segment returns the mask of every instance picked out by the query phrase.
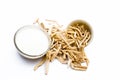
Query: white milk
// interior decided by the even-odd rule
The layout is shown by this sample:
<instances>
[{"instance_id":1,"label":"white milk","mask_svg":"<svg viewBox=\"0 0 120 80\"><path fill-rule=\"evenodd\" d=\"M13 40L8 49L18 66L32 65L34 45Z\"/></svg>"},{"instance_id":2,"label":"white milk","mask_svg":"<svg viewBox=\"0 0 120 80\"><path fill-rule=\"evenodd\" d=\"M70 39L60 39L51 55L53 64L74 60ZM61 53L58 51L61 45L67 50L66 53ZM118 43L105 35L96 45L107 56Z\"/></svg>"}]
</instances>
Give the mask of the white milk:
<instances>
[{"instance_id":1,"label":"white milk","mask_svg":"<svg viewBox=\"0 0 120 80\"><path fill-rule=\"evenodd\" d=\"M39 26L31 25L27 25L29 26L22 27L21 30L20 28L16 34L15 39L15 43L18 48L19 50L20 48L20 51L28 55L33 56L40 55L44 53L48 50L50 42L48 35L43 31L41 30Z\"/></svg>"}]
</instances>

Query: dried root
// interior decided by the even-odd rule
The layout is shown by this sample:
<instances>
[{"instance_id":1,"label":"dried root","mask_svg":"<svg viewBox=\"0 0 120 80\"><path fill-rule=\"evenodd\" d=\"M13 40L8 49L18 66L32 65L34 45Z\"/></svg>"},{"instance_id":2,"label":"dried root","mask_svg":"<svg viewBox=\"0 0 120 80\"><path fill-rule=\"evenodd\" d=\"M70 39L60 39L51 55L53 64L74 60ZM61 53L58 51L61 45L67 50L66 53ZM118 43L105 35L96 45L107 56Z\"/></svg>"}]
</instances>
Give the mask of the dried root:
<instances>
[{"instance_id":1,"label":"dried root","mask_svg":"<svg viewBox=\"0 0 120 80\"><path fill-rule=\"evenodd\" d=\"M48 32L51 31L50 34L51 32L50 36L52 41L50 50L49 50L43 58L40 63L39 63L34 67L34 71L35 70L39 67L44 63L46 62L46 70L45 74L49 73L48 72L48 68L49 62L53 61L55 59L59 60L60 62L64 64L68 64L72 69L77 70L86 70L88 66L89 61L86 55L85 56L84 48L88 43L91 38L91 34L89 30L88 31L82 23L81 25L79 24L73 25L68 27L65 31L59 29L62 27L55 21L47 20L47 21L51 22L52 25L53 23L53 27L51 29L47 28L44 27L46 26L42 23L41 23L37 20L36 22L44 29ZM85 63L88 65L84 66L80 65L83 63ZM54 26L56 25L57 23L57 27ZM55 25L54 24L55 22Z\"/></svg>"}]
</instances>

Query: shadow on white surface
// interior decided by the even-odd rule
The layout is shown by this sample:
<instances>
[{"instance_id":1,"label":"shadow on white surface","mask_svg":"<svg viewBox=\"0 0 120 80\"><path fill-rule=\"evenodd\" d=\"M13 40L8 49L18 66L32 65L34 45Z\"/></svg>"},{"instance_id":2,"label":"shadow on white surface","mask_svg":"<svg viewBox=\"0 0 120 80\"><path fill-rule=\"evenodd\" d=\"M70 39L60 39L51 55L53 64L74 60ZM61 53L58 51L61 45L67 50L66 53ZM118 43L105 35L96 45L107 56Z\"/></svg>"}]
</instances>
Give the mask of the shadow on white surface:
<instances>
[{"instance_id":1,"label":"shadow on white surface","mask_svg":"<svg viewBox=\"0 0 120 80\"><path fill-rule=\"evenodd\" d=\"M22 56L17 52L16 51L17 56L19 60L19 61L23 61L23 63L26 63L28 65L36 64L43 58L35 59L29 59Z\"/></svg>"}]
</instances>

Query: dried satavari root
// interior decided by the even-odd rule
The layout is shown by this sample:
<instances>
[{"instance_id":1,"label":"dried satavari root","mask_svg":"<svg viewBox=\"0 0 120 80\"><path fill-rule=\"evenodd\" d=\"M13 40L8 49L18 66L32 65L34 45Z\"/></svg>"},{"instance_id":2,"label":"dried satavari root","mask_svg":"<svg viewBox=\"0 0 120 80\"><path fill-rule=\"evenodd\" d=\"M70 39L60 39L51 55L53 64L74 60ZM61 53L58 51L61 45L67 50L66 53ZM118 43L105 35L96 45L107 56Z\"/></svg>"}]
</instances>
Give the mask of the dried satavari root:
<instances>
[{"instance_id":1,"label":"dried satavari root","mask_svg":"<svg viewBox=\"0 0 120 80\"><path fill-rule=\"evenodd\" d=\"M71 25L65 30L64 31L60 29L61 27L58 23L54 21L48 20L47 21L51 22L53 25L51 29L47 28L46 27L44 24L45 23L39 22L37 19L36 23L38 23L41 27L42 25L42 28L48 32L50 31L50 35L52 43L51 42L51 47L50 49L42 59L34 68L34 70L38 69L38 67L39 67L44 63L46 63L46 69L45 74L49 73L48 72L49 61L50 62L51 62L55 59L59 60L60 62L64 64L68 64L68 67L69 65L72 69L79 70L83 70L83 71L87 69L89 61L84 51L85 46L86 46L91 38L91 33L89 29L86 27L89 27L85 24L73 24ZM82 63L86 63L86 65L84 66L82 66ZM54 25L57 24L57 26Z\"/></svg>"}]
</instances>

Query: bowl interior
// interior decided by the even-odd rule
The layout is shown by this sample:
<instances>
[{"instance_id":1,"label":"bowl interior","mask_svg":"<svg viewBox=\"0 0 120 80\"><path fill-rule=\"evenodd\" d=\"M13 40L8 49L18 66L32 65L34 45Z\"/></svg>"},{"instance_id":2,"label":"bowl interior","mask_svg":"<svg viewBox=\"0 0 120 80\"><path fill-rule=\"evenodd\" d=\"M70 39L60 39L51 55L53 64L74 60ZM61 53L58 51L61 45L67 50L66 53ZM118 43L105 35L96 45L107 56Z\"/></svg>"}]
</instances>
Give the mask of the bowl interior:
<instances>
[{"instance_id":1,"label":"bowl interior","mask_svg":"<svg viewBox=\"0 0 120 80\"><path fill-rule=\"evenodd\" d=\"M68 26L68 28L71 26L77 26L75 27L79 26L79 27L83 25L85 30L86 30L90 33L91 37L89 41L90 42L92 38L93 33L92 30L91 26L85 21L81 20L75 20L71 22Z\"/></svg>"}]
</instances>

